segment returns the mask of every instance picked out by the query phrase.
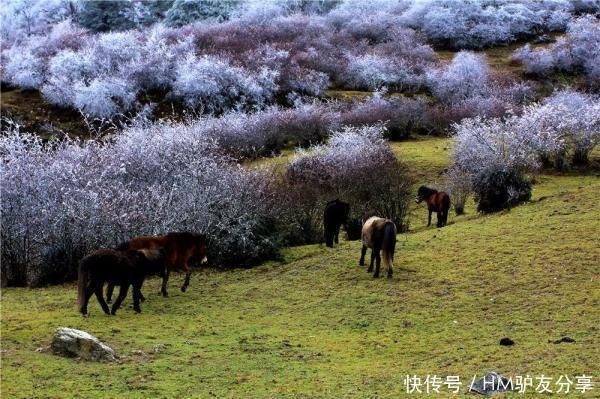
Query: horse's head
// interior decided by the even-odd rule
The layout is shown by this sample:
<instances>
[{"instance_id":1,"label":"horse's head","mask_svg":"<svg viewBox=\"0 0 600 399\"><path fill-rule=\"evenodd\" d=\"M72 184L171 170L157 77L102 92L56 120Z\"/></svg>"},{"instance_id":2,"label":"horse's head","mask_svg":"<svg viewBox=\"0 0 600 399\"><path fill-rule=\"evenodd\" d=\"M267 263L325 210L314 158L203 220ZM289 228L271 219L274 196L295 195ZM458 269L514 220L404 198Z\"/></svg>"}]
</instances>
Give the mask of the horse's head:
<instances>
[{"instance_id":1,"label":"horse's head","mask_svg":"<svg viewBox=\"0 0 600 399\"><path fill-rule=\"evenodd\" d=\"M418 190L417 197L415 202L418 204L425 200L432 194L436 192L436 190L429 188L425 186L420 186Z\"/></svg>"},{"instance_id":2,"label":"horse's head","mask_svg":"<svg viewBox=\"0 0 600 399\"><path fill-rule=\"evenodd\" d=\"M348 219L350 214L350 204L339 200L336 200L342 215L345 222L347 222Z\"/></svg>"},{"instance_id":3,"label":"horse's head","mask_svg":"<svg viewBox=\"0 0 600 399\"><path fill-rule=\"evenodd\" d=\"M195 248L195 256L201 264L204 264L208 262L207 253L207 240L205 235L203 234L195 234L196 241Z\"/></svg>"}]
</instances>

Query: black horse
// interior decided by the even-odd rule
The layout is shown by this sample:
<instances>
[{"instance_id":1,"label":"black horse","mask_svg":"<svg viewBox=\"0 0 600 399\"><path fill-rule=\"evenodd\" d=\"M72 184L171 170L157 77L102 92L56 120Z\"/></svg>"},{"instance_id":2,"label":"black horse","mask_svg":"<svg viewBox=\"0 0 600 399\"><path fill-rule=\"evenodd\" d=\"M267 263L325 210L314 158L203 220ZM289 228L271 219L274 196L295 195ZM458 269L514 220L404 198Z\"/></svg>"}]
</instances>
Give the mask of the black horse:
<instances>
[{"instance_id":1,"label":"black horse","mask_svg":"<svg viewBox=\"0 0 600 399\"><path fill-rule=\"evenodd\" d=\"M134 309L138 314L141 310L139 305L141 298L141 288L145 278L149 274L159 273L164 269L165 257L164 249L154 250L136 250L118 251L110 249L98 249L82 259L79 266L78 287L78 298L79 310L83 315L87 315L87 308L90 297L95 294L102 308L105 313L114 315L125 298L130 285L133 285L133 293ZM102 291L105 281L120 286L120 292L110 311L104 298Z\"/></svg>"},{"instance_id":2,"label":"black horse","mask_svg":"<svg viewBox=\"0 0 600 399\"><path fill-rule=\"evenodd\" d=\"M333 247L334 242L339 244L339 232L341 225L346 225L350 211L350 205L347 203L337 199L327 203L324 212L324 234L327 247Z\"/></svg>"}]
</instances>

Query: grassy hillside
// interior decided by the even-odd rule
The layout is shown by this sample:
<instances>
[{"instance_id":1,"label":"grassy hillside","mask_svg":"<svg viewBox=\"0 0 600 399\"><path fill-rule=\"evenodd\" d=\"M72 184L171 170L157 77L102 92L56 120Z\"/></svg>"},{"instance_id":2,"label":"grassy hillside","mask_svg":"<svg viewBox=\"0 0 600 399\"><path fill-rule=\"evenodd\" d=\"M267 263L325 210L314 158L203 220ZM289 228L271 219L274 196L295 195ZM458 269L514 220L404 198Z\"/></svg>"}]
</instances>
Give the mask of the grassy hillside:
<instances>
[{"instance_id":1,"label":"grassy hillside","mask_svg":"<svg viewBox=\"0 0 600 399\"><path fill-rule=\"evenodd\" d=\"M426 228L426 209L415 210L411 233L398 236L394 279L374 279L357 265L361 243L343 241L335 250L316 245L286 249L283 263L270 263L253 269L222 272L203 270L194 274L189 291L184 294L177 290L183 276L171 278L170 298L158 297L159 281L152 278L144 287L147 299L139 316L130 308L131 296L115 318L103 315L95 299L90 304L91 317L85 319L76 313L74 284L35 290L9 288L2 291L2 397L21 398L106 397L283 397L404 397L403 375L459 375L466 386L477 375L493 370L509 375L551 376L584 374L598 377L600 301L600 238L600 178L590 175L545 175L538 179L531 203L495 215L479 216L471 206L461 218L450 214L450 225L442 229ZM56 326L78 327L102 338L123 356L119 364L97 364L35 352L36 348L48 344ZM441 138L395 144L395 149L418 174L420 181L434 181L447 160L449 143ZM567 334L577 341L571 344L548 343ZM516 342L512 347L498 346L499 339L508 336ZM165 351L153 352L156 344L167 344Z\"/></svg>"}]
</instances>

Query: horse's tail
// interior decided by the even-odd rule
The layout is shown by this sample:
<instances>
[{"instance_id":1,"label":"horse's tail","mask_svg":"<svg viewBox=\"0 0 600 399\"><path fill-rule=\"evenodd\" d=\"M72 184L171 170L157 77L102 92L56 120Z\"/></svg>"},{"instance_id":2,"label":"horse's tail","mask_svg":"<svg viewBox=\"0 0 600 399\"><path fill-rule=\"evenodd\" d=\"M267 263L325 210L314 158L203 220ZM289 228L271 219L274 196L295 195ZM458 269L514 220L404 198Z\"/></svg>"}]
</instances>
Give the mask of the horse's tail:
<instances>
[{"instance_id":1,"label":"horse's tail","mask_svg":"<svg viewBox=\"0 0 600 399\"><path fill-rule=\"evenodd\" d=\"M388 277L391 277L393 272L393 263L396 240L397 229L394 223L390 221L387 221L384 226L383 235L382 246L384 266L387 268Z\"/></svg>"},{"instance_id":2,"label":"horse's tail","mask_svg":"<svg viewBox=\"0 0 600 399\"><path fill-rule=\"evenodd\" d=\"M442 210L443 208L446 213L450 208L451 204L450 197L447 193L444 193L444 195L442 201Z\"/></svg>"},{"instance_id":3,"label":"horse's tail","mask_svg":"<svg viewBox=\"0 0 600 399\"><path fill-rule=\"evenodd\" d=\"M88 287L90 278L89 275L89 270L88 261L85 257L79 264L78 277L78 308L81 313L83 313L83 309L85 304L85 294Z\"/></svg>"},{"instance_id":4,"label":"horse's tail","mask_svg":"<svg viewBox=\"0 0 600 399\"><path fill-rule=\"evenodd\" d=\"M447 224L448 214L451 204L450 196L446 193L443 194L445 194L442 200L443 218L443 224L445 225Z\"/></svg>"}]
</instances>

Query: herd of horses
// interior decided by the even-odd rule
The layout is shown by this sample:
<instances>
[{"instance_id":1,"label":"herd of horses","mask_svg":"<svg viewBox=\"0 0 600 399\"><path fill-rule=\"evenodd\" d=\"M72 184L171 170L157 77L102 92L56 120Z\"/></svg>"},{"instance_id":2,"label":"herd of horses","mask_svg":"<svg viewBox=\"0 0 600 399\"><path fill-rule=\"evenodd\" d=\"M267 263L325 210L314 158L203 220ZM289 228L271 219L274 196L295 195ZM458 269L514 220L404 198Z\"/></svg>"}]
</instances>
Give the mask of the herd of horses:
<instances>
[{"instance_id":1,"label":"herd of horses","mask_svg":"<svg viewBox=\"0 0 600 399\"><path fill-rule=\"evenodd\" d=\"M90 298L95 295L105 313L115 315L127 295L130 285L133 292L133 307L136 312L141 312L140 303L145 300L141 290L145 278L152 275L162 276L161 295L168 296L167 285L171 271L184 271L186 276L180 291L186 291L190 281L192 259L201 264L207 263L207 239L206 235L187 232L177 232L159 236L147 236L137 237L123 243L112 249L99 249L84 257L79 264L78 277L78 302L79 310L85 317ZM366 251L371 248L369 273L373 272L376 278L380 276L381 251L388 278L392 278L397 229L392 220L376 216L363 219L361 234L362 245L359 265L364 266ZM326 204L323 220L325 244L330 247L339 242L339 233L341 226L347 224L350 213L350 204L337 199ZM432 213L437 212L437 228L446 225L450 203L449 194L423 186L418 189L416 204L426 201L428 208L428 226L430 226ZM120 287L118 296L110 309L107 303L111 301L115 285ZM107 285L105 301L103 290L106 283Z\"/></svg>"}]
</instances>

